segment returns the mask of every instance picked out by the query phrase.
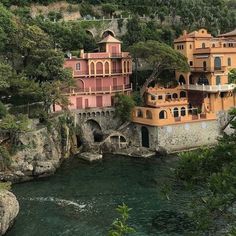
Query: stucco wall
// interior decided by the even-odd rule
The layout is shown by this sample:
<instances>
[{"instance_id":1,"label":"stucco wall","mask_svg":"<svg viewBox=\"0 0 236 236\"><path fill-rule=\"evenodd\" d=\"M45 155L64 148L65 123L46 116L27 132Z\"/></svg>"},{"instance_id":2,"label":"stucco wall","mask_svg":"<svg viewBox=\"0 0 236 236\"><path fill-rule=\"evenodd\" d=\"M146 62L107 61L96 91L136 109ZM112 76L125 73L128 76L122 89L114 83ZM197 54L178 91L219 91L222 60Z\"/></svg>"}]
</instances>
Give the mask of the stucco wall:
<instances>
[{"instance_id":1,"label":"stucco wall","mask_svg":"<svg viewBox=\"0 0 236 236\"><path fill-rule=\"evenodd\" d=\"M147 126L149 133L149 143L151 149L156 149L160 146L164 148L169 152L184 150L197 147L208 145L212 145L217 142L217 138L219 134L219 126L217 121L206 121L202 122L199 122L182 124L165 126L161 127ZM141 131L142 125L136 124L135 127L136 132L138 135L139 144L142 145L142 135Z\"/></svg>"}]
</instances>

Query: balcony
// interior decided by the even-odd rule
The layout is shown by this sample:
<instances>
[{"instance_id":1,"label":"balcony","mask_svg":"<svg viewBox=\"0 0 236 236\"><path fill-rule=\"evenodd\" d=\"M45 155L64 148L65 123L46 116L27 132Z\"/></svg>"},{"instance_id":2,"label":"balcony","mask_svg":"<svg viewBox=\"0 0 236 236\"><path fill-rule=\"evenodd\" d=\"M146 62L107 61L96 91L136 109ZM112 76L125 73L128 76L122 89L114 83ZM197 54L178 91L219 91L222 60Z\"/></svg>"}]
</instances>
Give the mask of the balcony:
<instances>
[{"instance_id":1,"label":"balcony","mask_svg":"<svg viewBox=\"0 0 236 236\"><path fill-rule=\"evenodd\" d=\"M225 92L234 90L235 87L236 89L236 84L232 84L218 85L207 85L201 84L203 85L195 84L197 85L188 84L190 85L183 84L181 85L182 89L189 90L201 91L212 92Z\"/></svg>"},{"instance_id":2,"label":"balcony","mask_svg":"<svg viewBox=\"0 0 236 236\"><path fill-rule=\"evenodd\" d=\"M98 52L94 53L85 53L83 57L85 59L100 59L117 58L131 58L130 54L129 53L129 52L114 53L104 52Z\"/></svg>"},{"instance_id":3,"label":"balcony","mask_svg":"<svg viewBox=\"0 0 236 236\"><path fill-rule=\"evenodd\" d=\"M85 88L69 88L62 91L65 95L83 95L100 94L109 94L119 92L131 91L132 89L132 84L126 84L128 85L111 86L107 87L103 87L91 88L93 87Z\"/></svg>"},{"instance_id":4,"label":"balcony","mask_svg":"<svg viewBox=\"0 0 236 236\"><path fill-rule=\"evenodd\" d=\"M91 71L91 74L89 75L88 71L73 71L73 76L76 77L86 77L103 76L115 75L122 74L131 74L132 72L133 71L122 72L122 69L116 70L112 70L110 75L109 72L110 71L105 70L107 71L100 70L96 70L96 74L95 75L95 71Z\"/></svg>"},{"instance_id":5,"label":"balcony","mask_svg":"<svg viewBox=\"0 0 236 236\"><path fill-rule=\"evenodd\" d=\"M223 67L217 67L213 68L209 67L190 67L190 71L193 72L198 72L203 73L203 72L207 73L212 72L210 73L217 72L224 72L226 70L226 66L221 66Z\"/></svg>"}]
</instances>

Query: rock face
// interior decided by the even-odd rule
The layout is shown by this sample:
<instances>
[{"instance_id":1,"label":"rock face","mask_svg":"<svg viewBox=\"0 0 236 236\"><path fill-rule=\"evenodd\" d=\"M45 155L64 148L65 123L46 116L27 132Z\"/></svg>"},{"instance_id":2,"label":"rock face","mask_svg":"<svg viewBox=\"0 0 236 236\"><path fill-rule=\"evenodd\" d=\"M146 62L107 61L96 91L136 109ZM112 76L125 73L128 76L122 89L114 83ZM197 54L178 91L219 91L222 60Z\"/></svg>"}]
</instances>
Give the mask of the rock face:
<instances>
[{"instance_id":1,"label":"rock face","mask_svg":"<svg viewBox=\"0 0 236 236\"><path fill-rule=\"evenodd\" d=\"M0 169L0 180L15 182L20 182L30 180L37 177L43 177L48 176L53 174L60 165L63 159L68 157L70 155L71 145L70 139L69 128L65 125L61 126L59 125L55 125L48 130L45 126L32 131L24 133L19 136L18 141L20 148L16 149L19 150L11 157L11 161L10 165L7 169L3 170Z\"/></svg>"},{"instance_id":2,"label":"rock face","mask_svg":"<svg viewBox=\"0 0 236 236\"><path fill-rule=\"evenodd\" d=\"M0 191L0 235L1 235L5 234L7 230L11 227L14 221L14 220L18 214L19 210L19 204L15 196L15 195L8 191L4 190Z\"/></svg>"}]
</instances>

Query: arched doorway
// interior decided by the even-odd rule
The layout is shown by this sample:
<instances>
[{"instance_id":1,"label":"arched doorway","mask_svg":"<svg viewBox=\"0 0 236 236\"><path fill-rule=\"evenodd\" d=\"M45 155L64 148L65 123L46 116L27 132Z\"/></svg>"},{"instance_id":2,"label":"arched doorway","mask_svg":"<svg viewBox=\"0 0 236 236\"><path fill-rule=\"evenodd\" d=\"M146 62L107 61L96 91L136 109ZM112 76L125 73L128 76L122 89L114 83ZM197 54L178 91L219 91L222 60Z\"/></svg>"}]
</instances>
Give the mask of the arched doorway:
<instances>
[{"instance_id":1,"label":"arched doorway","mask_svg":"<svg viewBox=\"0 0 236 236\"><path fill-rule=\"evenodd\" d=\"M186 84L186 83L185 79L183 75L180 75L179 79L179 83L182 84Z\"/></svg>"},{"instance_id":2,"label":"arched doorway","mask_svg":"<svg viewBox=\"0 0 236 236\"><path fill-rule=\"evenodd\" d=\"M209 82L205 75L204 74L200 76L198 80L198 84L201 85L205 84L203 85L209 85Z\"/></svg>"},{"instance_id":3,"label":"arched doorway","mask_svg":"<svg viewBox=\"0 0 236 236\"><path fill-rule=\"evenodd\" d=\"M149 148L149 132L147 128L143 126L142 126L141 130L142 142L142 146L145 147Z\"/></svg>"}]
</instances>

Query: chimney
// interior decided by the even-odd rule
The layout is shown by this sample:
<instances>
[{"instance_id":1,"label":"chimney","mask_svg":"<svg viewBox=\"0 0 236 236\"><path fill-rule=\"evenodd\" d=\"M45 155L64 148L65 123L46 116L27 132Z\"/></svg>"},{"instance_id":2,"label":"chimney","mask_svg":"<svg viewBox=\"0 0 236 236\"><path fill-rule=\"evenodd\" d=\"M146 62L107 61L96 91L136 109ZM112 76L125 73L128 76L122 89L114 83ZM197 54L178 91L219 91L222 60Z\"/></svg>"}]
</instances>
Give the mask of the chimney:
<instances>
[{"instance_id":1,"label":"chimney","mask_svg":"<svg viewBox=\"0 0 236 236\"><path fill-rule=\"evenodd\" d=\"M81 49L80 52L80 57L83 58L84 58L84 49Z\"/></svg>"},{"instance_id":2,"label":"chimney","mask_svg":"<svg viewBox=\"0 0 236 236\"><path fill-rule=\"evenodd\" d=\"M186 36L187 35L187 31L185 29L183 32L183 36Z\"/></svg>"}]
</instances>

